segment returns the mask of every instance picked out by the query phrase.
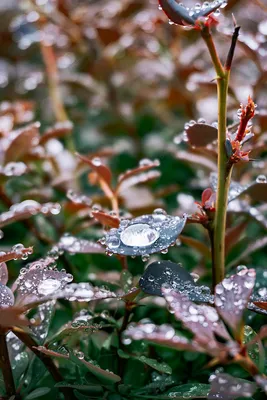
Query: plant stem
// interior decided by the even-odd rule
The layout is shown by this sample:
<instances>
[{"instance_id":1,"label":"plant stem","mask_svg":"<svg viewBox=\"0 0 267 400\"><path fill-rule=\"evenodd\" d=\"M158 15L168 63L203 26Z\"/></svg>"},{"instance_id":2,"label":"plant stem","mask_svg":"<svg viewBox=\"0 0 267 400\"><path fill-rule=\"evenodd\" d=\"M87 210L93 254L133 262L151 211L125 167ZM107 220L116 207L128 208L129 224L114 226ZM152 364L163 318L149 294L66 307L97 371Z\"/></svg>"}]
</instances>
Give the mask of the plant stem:
<instances>
[{"instance_id":1,"label":"plant stem","mask_svg":"<svg viewBox=\"0 0 267 400\"><path fill-rule=\"evenodd\" d=\"M0 366L2 370L3 377L7 396L12 396L16 394L16 392L14 380L12 372L12 368L10 362L7 345L6 338L6 333L4 332L0 332Z\"/></svg>"},{"instance_id":2,"label":"plant stem","mask_svg":"<svg viewBox=\"0 0 267 400\"><path fill-rule=\"evenodd\" d=\"M218 110L218 184L216 202L216 208L214 221L214 225L212 230L213 236L212 241L213 275L213 287L223 279L225 274L225 242L226 218L228 199L228 193L230 184L232 167L229 168L225 148L227 125L227 99L230 70L224 69L219 58L211 35L209 26L204 26L201 32L204 40L208 48L217 76Z\"/></svg>"},{"instance_id":3,"label":"plant stem","mask_svg":"<svg viewBox=\"0 0 267 400\"><path fill-rule=\"evenodd\" d=\"M15 335L38 357L44 364L47 369L53 378L56 382L60 382L64 381L64 379L61 374L57 367L55 365L50 357L45 354L39 352L35 347L38 347L38 343L35 342L35 341L28 333L21 329L13 326L12 330ZM64 396L65 400L70 400L73 398L71 393L68 389L64 388L60 388L60 389Z\"/></svg>"}]
</instances>

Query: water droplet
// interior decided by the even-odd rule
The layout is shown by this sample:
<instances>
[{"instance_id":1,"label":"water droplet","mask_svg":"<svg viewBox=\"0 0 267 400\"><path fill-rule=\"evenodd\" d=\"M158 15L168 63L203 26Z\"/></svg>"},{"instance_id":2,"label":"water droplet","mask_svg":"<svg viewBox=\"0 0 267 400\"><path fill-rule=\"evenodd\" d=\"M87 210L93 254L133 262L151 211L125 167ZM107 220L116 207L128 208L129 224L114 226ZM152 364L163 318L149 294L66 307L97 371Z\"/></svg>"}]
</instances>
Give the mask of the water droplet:
<instances>
[{"instance_id":1,"label":"water droplet","mask_svg":"<svg viewBox=\"0 0 267 400\"><path fill-rule=\"evenodd\" d=\"M61 282L55 279L50 279L50 278L43 281L38 285L37 290L39 294L47 296L53 293L58 289L60 288L61 284Z\"/></svg>"},{"instance_id":2,"label":"water droplet","mask_svg":"<svg viewBox=\"0 0 267 400\"><path fill-rule=\"evenodd\" d=\"M120 236L121 240L125 245L133 247L137 246L140 247L144 247L148 246L152 244L159 238L159 234L155 229L151 229L149 225L145 224L135 224L128 227L122 232Z\"/></svg>"},{"instance_id":3,"label":"water droplet","mask_svg":"<svg viewBox=\"0 0 267 400\"><path fill-rule=\"evenodd\" d=\"M260 175L256 178L256 182L259 183L267 183L267 179L265 175Z\"/></svg>"}]
</instances>

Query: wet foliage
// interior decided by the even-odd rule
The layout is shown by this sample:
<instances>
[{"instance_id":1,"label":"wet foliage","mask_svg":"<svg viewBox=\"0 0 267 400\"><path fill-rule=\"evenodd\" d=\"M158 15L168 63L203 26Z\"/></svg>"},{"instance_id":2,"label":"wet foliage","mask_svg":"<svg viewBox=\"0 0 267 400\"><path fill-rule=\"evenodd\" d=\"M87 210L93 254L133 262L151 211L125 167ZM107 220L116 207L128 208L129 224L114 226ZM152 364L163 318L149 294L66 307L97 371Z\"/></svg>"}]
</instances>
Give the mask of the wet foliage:
<instances>
[{"instance_id":1,"label":"wet foliage","mask_svg":"<svg viewBox=\"0 0 267 400\"><path fill-rule=\"evenodd\" d=\"M188 0L182 4L175 0L29 0L20 2L4 0L0 2L0 393L0 400L102 399L113 400L209 399L230 400L238 399L265 400L267 393L267 364L266 359L267 319L267 145L266 68L267 6L263 0L220 0L196 2ZM215 226L221 188L219 162L222 155L226 164L225 185L231 169L229 190L225 198L226 230L223 238L225 258L224 273L219 280L216 274ZM225 139L220 153L221 121L218 117L216 84L221 78L213 66L205 42L214 39L225 72L231 71L227 107Z\"/></svg>"}]
</instances>

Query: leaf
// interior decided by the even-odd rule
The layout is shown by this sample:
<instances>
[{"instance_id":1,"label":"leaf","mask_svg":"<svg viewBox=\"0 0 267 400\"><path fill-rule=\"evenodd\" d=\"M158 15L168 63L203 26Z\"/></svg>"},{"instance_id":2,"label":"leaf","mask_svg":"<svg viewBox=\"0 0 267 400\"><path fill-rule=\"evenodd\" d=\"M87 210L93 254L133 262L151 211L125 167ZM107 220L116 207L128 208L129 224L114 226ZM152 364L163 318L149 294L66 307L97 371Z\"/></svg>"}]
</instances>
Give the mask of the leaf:
<instances>
[{"instance_id":1,"label":"leaf","mask_svg":"<svg viewBox=\"0 0 267 400\"><path fill-rule=\"evenodd\" d=\"M13 326L21 327L22 326L29 326L30 324L29 320L25 318L23 314L25 310L23 308L15 307L7 307L9 308L4 308L0 309L0 326L5 328L9 328Z\"/></svg>"},{"instance_id":2,"label":"leaf","mask_svg":"<svg viewBox=\"0 0 267 400\"><path fill-rule=\"evenodd\" d=\"M49 296L62 289L70 282L73 280L73 276L65 271L66 270L61 271L57 270L52 262L50 268L47 268L47 263L40 261L35 262L28 265L28 268L24 268L20 270L20 273L16 281L15 280L14 288L21 298L29 296L31 298L36 299Z\"/></svg>"},{"instance_id":3,"label":"leaf","mask_svg":"<svg viewBox=\"0 0 267 400\"><path fill-rule=\"evenodd\" d=\"M214 127L211 125L203 123L197 123L193 125L188 127L185 132L186 132L189 141L192 147L204 147L206 146L210 143L217 139L218 135L218 131L216 127Z\"/></svg>"},{"instance_id":4,"label":"leaf","mask_svg":"<svg viewBox=\"0 0 267 400\"><path fill-rule=\"evenodd\" d=\"M232 400L236 399L240 397L248 397L252 396L256 389L255 383L250 382L243 379L236 378L224 373L221 373L216 375L216 376L211 382L211 389L209 393L207 398L210 400L216 399L225 400Z\"/></svg>"},{"instance_id":5,"label":"leaf","mask_svg":"<svg viewBox=\"0 0 267 400\"><path fill-rule=\"evenodd\" d=\"M5 149L5 157L4 161L5 163L19 160L25 155L29 153L31 149L39 144L39 131L40 123L35 123L25 127L24 127L19 130L11 132L8 137L7 141L4 145Z\"/></svg>"},{"instance_id":6,"label":"leaf","mask_svg":"<svg viewBox=\"0 0 267 400\"><path fill-rule=\"evenodd\" d=\"M15 300L14 297L13 293L8 287L1 283L0 284L0 308L5 307L9 307L13 305Z\"/></svg>"},{"instance_id":7,"label":"leaf","mask_svg":"<svg viewBox=\"0 0 267 400\"><path fill-rule=\"evenodd\" d=\"M3 262L1 263L0 264L0 283L3 283L1 284L6 285L8 281L8 270L6 265L7 264Z\"/></svg>"},{"instance_id":8,"label":"leaf","mask_svg":"<svg viewBox=\"0 0 267 400\"><path fill-rule=\"evenodd\" d=\"M261 179L262 179L262 183L259 182L261 181L257 181L253 183L246 189L244 191L242 194L246 194L250 196L251 199L255 202L267 202L267 184L266 177L263 176ZM257 179L258 180L260 179L260 175Z\"/></svg>"},{"instance_id":9,"label":"leaf","mask_svg":"<svg viewBox=\"0 0 267 400\"><path fill-rule=\"evenodd\" d=\"M141 323L134 323L130 324L124 332L124 338L125 336L124 344L130 344L132 340L143 340L162 346L172 348L178 350L201 351L201 348L194 343L191 343L187 338L176 333L174 329L171 325L165 324L158 326L152 323L142 323L142 320Z\"/></svg>"},{"instance_id":10,"label":"leaf","mask_svg":"<svg viewBox=\"0 0 267 400\"><path fill-rule=\"evenodd\" d=\"M78 154L77 155L80 160L90 166L91 169L96 172L100 179L101 178L111 189L111 182L112 176L111 172L109 168L103 164L99 158L93 158L92 160L85 156Z\"/></svg>"},{"instance_id":11,"label":"leaf","mask_svg":"<svg viewBox=\"0 0 267 400\"><path fill-rule=\"evenodd\" d=\"M189 16L189 13L187 9L180 5L174 0L159 0L159 3L165 13L172 22L177 24L180 25L184 25L184 21L185 22L190 25L194 25L194 20L193 18Z\"/></svg>"},{"instance_id":12,"label":"leaf","mask_svg":"<svg viewBox=\"0 0 267 400\"><path fill-rule=\"evenodd\" d=\"M197 305L191 302L185 294L173 291L167 289L163 289L163 293L168 305L173 312L176 319L180 320L186 328L190 330L195 336L195 341L208 352L213 355L220 353L220 346L216 339L214 334L226 340L230 340L230 337L223 324L220 322L219 317L215 309L209 306L203 305Z\"/></svg>"},{"instance_id":13,"label":"leaf","mask_svg":"<svg viewBox=\"0 0 267 400\"><path fill-rule=\"evenodd\" d=\"M254 378L257 384L261 387L265 394L267 394L267 378L261 375L257 375L255 376L254 377Z\"/></svg>"},{"instance_id":14,"label":"leaf","mask_svg":"<svg viewBox=\"0 0 267 400\"><path fill-rule=\"evenodd\" d=\"M263 248L267 245L267 236L264 236L260 238L255 240L254 242L248 245L247 246L244 251L240 254L233 260L228 264L227 265L227 269L229 269L233 267L234 266L239 265L242 261L246 260L247 257L253 253Z\"/></svg>"},{"instance_id":15,"label":"leaf","mask_svg":"<svg viewBox=\"0 0 267 400\"><path fill-rule=\"evenodd\" d=\"M203 155L199 154L195 153L197 152L182 151L183 150L176 152L175 155L177 159L185 161L186 163L199 165L211 171L217 171L217 166L215 162Z\"/></svg>"},{"instance_id":16,"label":"leaf","mask_svg":"<svg viewBox=\"0 0 267 400\"><path fill-rule=\"evenodd\" d=\"M61 207L59 203L47 203L41 204L34 200L26 200L20 203L12 205L9 210L1 214L0 215L0 227L3 227L12 223L15 222L30 218L30 217L35 215L39 213L46 214L56 215L61 211Z\"/></svg>"},{"instance_id":17,"label":"leaf","mask_svg":"<svg viewBox=\"0 0 267 400\"><path fill-rule=\"evenodd\" d=\"M59 248L72 254L101 254L105 253L105 251L103 247L99 244L95 242L80 238L75 237L68 234L64 234L61 238L58 244Z\"/></svg>"},{"instance_id":18,"label":"leaf","mask_svg":"<svg viewBox=\"0 0 267 400\"><path fill-rule=\"evenodd\" d=\"M71 134L71 133L73 129L73 125L71 121L66 120L66 121L61 122L57 122L55 125L44 132L40 139L40 144L43 145L48 141L54 138L61 138L66 136L67 135Z\"/></svg>"},{"instance_id":19,"label":"leaf","mask_svg":"<svg viewBox=\"0 0 267 400\"><path fill-rule=\"evenodd\" d=\"M243 344L247 345L248 353L249 356L255 365L258 367L259 371L263 373L264 371L265 358L264 349L259 339L256 343L249 344L253 339L257 337L256 333L250 326L246 325L245 327L244 325L243 336Z\"/></svg>"},{"instance_id":20,"label":"leaf","mask_svg":"<svg viewBox=\"0 0 267 400\"><path fill-rule=\"evenodd\" d=\"M189 399L202 398L206 398L210 390L210 385L206 384L196 383L188 383L190 384L186 384L178 386L172 387L167 393L169 398L175 399L176 398L184 398Z\"/></svg>"},{"instance_id":21,"label":"leaf","mask_svg":"<svg viewBox=\"0 0 267 400\"><path fill-rule=\"evenodd\" d=\"M162 296L162 286L170 286L174 290L180 291L181 290L183 291L184 287L189 286L190 288L195 285L194 281L191 275L183 268L181 264L177 264L170 261L159 261L149 264L147 267L139 282L139 286L141 287L144 292L153 295Z\"/></svg>"},{"instance_id":22,"label":"leaf","mask_svg":"<svg viewBox=\"0 0 267 400\"><path fill-rule=\"evenodd\" d=\"M71 352L67 354L59 353L42 346L40 346L36 347L36 349L41 352L49 356L61 358L68 359L73 362L78 366L82 367L84 366L95 376L102 382L106 384L109 384L118 382L122 379L117 375L113 373L113 372L102 369L93 361L90 362L83 359L84 356L83 353L76 353L78 354L80 358L79 358Z\"/></svg>"},{"instance_id":23,"label":"leaf","mask_svg":"<svg viewBox=\"0 0 267 400\"><path fill-rule=\"evenodd\" d=\"M51 391L51 388L47 387L42 387L34 390L29 394L25 397L25 400L29 400L38 399L43 396L47 394Z\"/></svg>"},{"instance_id":24,"label":"leaf","mask_svg":"<svg viewBox=\"0 0 267 400\"><path fill-rule=\"evenodd\" d=\"M247 226L247 221L241 221L240 223L230 228L226 231L225 240L225 251L227 255L228 253L232 248L239 240L242 234Z\"/></svg>"},{"instance_id":25,"label":"leaf","mask_svg":"<svg viewBox=\"0 0 267 400\"><path fill-rule=\"evenodd\" d=\"M240 329L242 321L243 314L246 308L255 284L256 273L254 269L243 269L237 274L225 279L215 287L215 305L218 312L223 319L226 323L233 331L236 335L240 335Z\"/></svg>"},{"instance_id":26,"label":"leaf","mask_svg":"<svg viewBox=\"0 0 267 400\"><path fill-rule=\"evenodd\" d=\"M144 183L152 179L154 179L160 176L160 172L153 170L155 171L149 171L152 169L159 166L160 164L158 160L150 161L152 160L147 160L147 163L136 168L132 169L129 170L119 176L117 185L115 191L116 193L120 193L124 190L139 183Z\"/></svg>"},{"instance_id":27,"label":"leaf","mask_svg":"<svg viewBox=\"0 0 267 400\"><path fill-rule=\"evenodd\" d=\"M180 235L179 238L181 242L193 248L199 252L202 256L206 258L210 257L210 250L208 246L204 243L194 238L182 235Z\"/></svg>"},{"instance_id":28,"label":"leaf","mask_svg":"<svg viewBox=\"0 0 267 400\"><path fill-rule=\"evenodd\" d=\"M101 211L92 211L92 213L93 217L103 225L106 226L113 228L118 228L120 223L120 222L119 218L116 217L105 213Z\"/></svg>"},{"instance_id":29,"label":"leaf","mask_svg":"<svg viewBox=\"0 0 267 400\"><path fill-rule=\"evenodd\" d=\"M119 349L118 351L118 355L122 358L127 358L125 359L131 358L139 361L143 363L160 372L168 374L172 374L172 370L170 366L167 364L163 362L158 362L157 360L149 358L143 355L134 355L132 354L130 355L126 353Z\"/></svg>"}]
</instances>

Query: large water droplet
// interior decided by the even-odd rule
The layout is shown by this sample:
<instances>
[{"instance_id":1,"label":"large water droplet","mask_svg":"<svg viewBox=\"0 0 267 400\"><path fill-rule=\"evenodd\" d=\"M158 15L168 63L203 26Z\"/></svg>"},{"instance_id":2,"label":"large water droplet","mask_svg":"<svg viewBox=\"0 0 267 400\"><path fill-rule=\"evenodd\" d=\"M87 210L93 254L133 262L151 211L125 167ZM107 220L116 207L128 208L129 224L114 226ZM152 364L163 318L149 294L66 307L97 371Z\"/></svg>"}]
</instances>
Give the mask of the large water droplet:
<instances>
[{"instance_id":1,"label":"large water droplet","mask_svg":"<svg viewBox=\"0 0 267 400\"><path fill-rule=\"evenodd\" d=\"M159 238L159 234L155 229L151 229L149 225L145 224L135 224L128 227L122 232L120 236L121 240L125 245L133 247L137 246L138 247L144 247L148 246L152 244Z\"/></svg>"},{"instance_id":2,"label":"large water droplet","mask_svg":"<svg viewBox=\"0 0 267 400\"><path fill-rule=\"evenodd\" d=\"M55 279L50 279L50 278L43 281L38 285L37 289L38 293L45 296L53 293L58 289L60 288L61 284L61 282Z\"/></svg>"}]
</instances>

